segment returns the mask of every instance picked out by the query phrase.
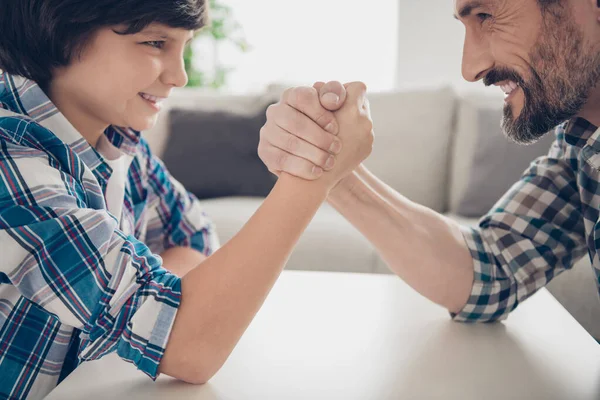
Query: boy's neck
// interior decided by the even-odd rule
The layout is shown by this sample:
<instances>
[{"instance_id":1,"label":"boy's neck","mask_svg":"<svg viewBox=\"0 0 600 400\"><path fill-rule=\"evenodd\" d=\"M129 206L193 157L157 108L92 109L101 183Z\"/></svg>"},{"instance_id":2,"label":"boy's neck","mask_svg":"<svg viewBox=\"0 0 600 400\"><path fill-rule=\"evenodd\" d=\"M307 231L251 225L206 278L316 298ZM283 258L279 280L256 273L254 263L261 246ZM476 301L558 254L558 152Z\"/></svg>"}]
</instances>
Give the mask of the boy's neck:
<instances>
[{"instance_id":1,"label":"boy's neck","mask_svg":"<svg viewBox=\"0 0 600 400\"><path fill-rule=\"evenodd\" d=\"M92 147L96 148L99 140L108 126L96 120L83 108L76 101L72 101L73 97L70 97L64 90L57 90L50 84L46 93L48 97L57 108L71 124Z\"/></svg>"}]
</instances>

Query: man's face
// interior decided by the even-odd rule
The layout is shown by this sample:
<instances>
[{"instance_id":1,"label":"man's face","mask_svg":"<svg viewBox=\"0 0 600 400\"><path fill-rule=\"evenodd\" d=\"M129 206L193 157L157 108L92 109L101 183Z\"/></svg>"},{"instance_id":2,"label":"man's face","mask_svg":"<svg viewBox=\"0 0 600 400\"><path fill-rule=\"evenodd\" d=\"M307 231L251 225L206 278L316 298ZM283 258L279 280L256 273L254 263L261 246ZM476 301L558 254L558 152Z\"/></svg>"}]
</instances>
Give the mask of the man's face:
<instances>
[{"instance_id":1,"label":"man's face","mask_svg":"<svg viewBox=\"0 0 600 400\"><path fill-rule=\"evenodd\" d=\"M483 79L484 85L497 85L506 93L503 126L506 135L518 143L532 143L556 126L577 114L586 102L600 75L600 57L596 47L590 45L590 41L585 39L585 26L592 23L589 16L584 15L586 4L563 0L550 5L543 12L537 0L455 0L456 16L464 23L466 30L463 58L463 76L468 82Z\"/></svg>"},{"instance_id":2,"label":"man's face","mask_svg":"<svg viewBox=\"0 0 600 400\"><path fill-rule=\"evenodd\" d=\"M67 118L78 123L86 129L91 127L103 130L109 125L132 128L139 131L151 128L155 123L160 107L161 98L167 98L174 87L184 86L188 81L183 62L183 51L194 32L156 24L152 24L139 33L130 35L119 35L112 30L123 31L123 27L102 28L89 43L79 58L74 59L70 65L58 71L53 80L54 91L60 91L61 104L68 114ZM155 96L159 99L146 96Z\"/></svg>"}]
</instances>

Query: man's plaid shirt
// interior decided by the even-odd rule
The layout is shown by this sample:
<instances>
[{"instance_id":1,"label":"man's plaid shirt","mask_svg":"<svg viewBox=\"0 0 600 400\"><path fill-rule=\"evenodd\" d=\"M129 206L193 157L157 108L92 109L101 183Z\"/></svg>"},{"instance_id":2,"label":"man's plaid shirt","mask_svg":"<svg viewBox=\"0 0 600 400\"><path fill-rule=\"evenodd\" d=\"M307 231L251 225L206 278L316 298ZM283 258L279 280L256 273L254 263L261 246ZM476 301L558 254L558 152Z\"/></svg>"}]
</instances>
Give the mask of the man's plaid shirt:
<instances>
[{"instance_id":1,"label":"man's plaid shirt","mask_svg":"<svg viewBox=\"0 0 600 400\"><path fill-rule=\"evenodd\" d=\"M478 228L466 230L464 235L474 261L475 279L468 303L454 318L460 321L490 321L504 318L522 302L560 273L572 267L575 262L587 253L591 259L597 281L600 274L600 222L599 218L600 196L600 130L583 119L574 119L557 127L555 140L547 155L534 161L520 179L480 222Z\"/></svg>"},{"instance_id":2,"label":"man's plaid shirt","mask_svg":"<svg viewBox=\"0 0 600 400\"><path fill-rule=\"evenodd\" d=\"M180 279L162 268L161 251L176 246L188 246L209 255L218 245L212 225L202 212L197 200L172 178L158 159L152 155L147 144L135 131L110 127L104 132L111 143L132 158L126 182L123 210L120 223L106 210L105 191L112 169L55 107L36 83L0 72L0 108L19 114L0 118L0 399L43 398L82 361L95 360L113 351L155 379L180 301Z\"/></svg>"}]
</instances>

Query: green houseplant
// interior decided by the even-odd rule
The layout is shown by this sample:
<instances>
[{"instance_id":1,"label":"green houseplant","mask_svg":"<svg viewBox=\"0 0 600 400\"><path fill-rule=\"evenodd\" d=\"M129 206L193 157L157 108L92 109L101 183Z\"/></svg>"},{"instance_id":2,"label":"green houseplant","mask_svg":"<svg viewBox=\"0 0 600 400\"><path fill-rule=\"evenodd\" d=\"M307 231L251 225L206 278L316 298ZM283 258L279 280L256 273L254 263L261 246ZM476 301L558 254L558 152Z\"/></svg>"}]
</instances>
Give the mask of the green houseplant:
<instances>
[{"instance_id":1,"label":"green houseplant","mask_svg":"<svg viewBox=\"0 0 600 400\"><path fill-rule=\"evenodd\" d=\"M208 38L212 44L215 54L218 47L225 43L229 43L235 46L240 52L247 52L250 47L244 36L240 24L233 17L233 13L231 7L222 3L222 0L209 0L209 22L207 26L198 33L196 39L203 37ZM221 65L216 57L211 66L203 65L198 65L194 60L195 53L194 46L194 41L186 49L184 53L184 62L186 71L188 75L188 87L201 87L217 89L223 87L226 83L228 73L233 69Z\"/></svg>"}]
</instances>

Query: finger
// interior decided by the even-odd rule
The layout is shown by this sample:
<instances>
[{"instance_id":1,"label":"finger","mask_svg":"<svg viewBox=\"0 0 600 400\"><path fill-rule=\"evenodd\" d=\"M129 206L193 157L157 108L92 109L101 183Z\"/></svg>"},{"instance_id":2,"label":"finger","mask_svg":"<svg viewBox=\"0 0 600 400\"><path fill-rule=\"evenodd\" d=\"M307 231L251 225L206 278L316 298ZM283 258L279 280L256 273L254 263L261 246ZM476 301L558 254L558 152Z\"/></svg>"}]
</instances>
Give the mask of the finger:
<instances>
[{"instance_id":1,"label":"finger","mask_svg":"<svg viewBox=\"0 0 600 400\"><path fill-rule=\"evenodd\" d=\"M342 148L342 144L341 140L332 134L324 130L314 121L308 116L289 105L284 103L267 110L267 121L271 122L285 131L290 133L320 149L335 154L339 154ZM279 132L268 129L264 129L264 133L268 141L273 142L272 136L276 136Z\"/></svg>"},{"instance_id":2,"label":"finger","mask_svg":"<svg viewBox=\"0 0 600 400\"><path fill-rule=\"evenodd\" d=\"M274 146L288 153L309 161L315 165L327 170L331 170L335 164L335 157L327 151L325 151L302 139L292 134L273 123L269 122L261 130L261 136L269 145Z\"/></svg>"},{"instance_id":3,"label":"finger","mask_svg":"<svg viewBox=\"0 0 600 400\"><path fill-rule=\"evenodd\" d=\"M318 81L313 84L313 88L315 88L318 92L325 84L325 82L319 81Z\"/></svg>"},{"instance_id":4,"label":"finger","mask_svg":"<svg viewBox=\"0 0 600 400\"><path fill-rule=\"evenodd\" d=\"M344 103L346 99L346 89L340 82L336 81L331 81L321 86L320 84L319 92L321 104L325 109L332 111L336 111L341 108Z\"/></svg>"},{"instance_id":5,"label":"finger","mask_svg":"<svg viewBox=\"0 0 600 400\"><path fill-rule=\"evenodd\" d=\"M339 126L333 113L322 106L319 99L319 95L316 89L312 87L297 87L285 91L282 96L282 103L288 104L288 105L302 113L312 120L323 129L337 136ZM293 130L289 132L296 134Z\"/></svg>"},{"instance_id":6,"label":"finger","mask_svg":"<svg viewBox=\"0 0 600 400\"><path fill-rule=\"evenodd\" d=\"M324 170L307 160L293 155L273 146L264 146L263 149L259 148L259 156L266 165L270 165L274 166L269 170L279 176L283 172L287 173L306 180L315 180L322 176Z\"/></svg>"},{"instance_id":7,"label":"finger","mask_svg":"<svg viewBox=\"0 0 600 400\"><path fill-rule=\"evenodd\" d=\"M345 85L347 93L347 103L351 103L350 105L357 106L360 111L365 109L367 86L362 82L351 82L346 84Z\"/></svg>"}]
</instances>

